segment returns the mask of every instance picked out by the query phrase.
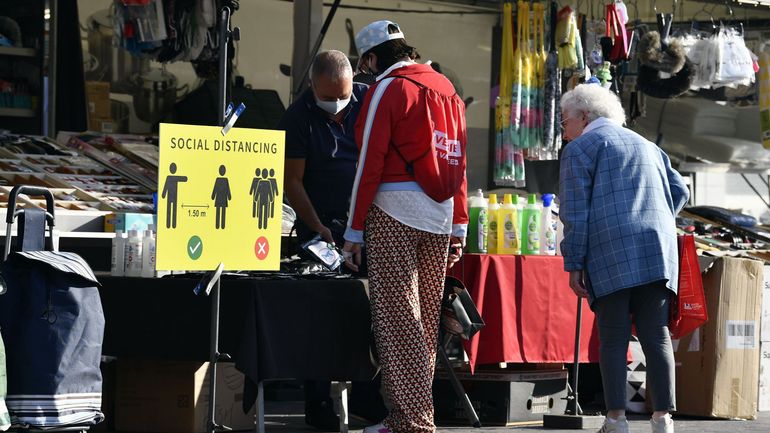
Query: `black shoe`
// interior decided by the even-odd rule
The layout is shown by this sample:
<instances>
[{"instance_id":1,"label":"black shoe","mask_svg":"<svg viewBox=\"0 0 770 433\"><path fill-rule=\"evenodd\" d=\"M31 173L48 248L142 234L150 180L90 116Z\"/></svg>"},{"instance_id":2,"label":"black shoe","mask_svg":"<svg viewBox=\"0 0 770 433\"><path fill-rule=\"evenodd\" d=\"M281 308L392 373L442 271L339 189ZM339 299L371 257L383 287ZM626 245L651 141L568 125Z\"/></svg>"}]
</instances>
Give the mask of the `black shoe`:
<instances>
[{"instance_id":1,"label":"black shoe","mask_svg":"<svg viewBox=\"0 0 770 433\"><path fill-rule=\"evenodd\" d=\"M323 402L319 405L306 405L305 410L305 423L321 431L330 432L337 432L341 429L339 425L340 421L332 406L326 402Z\"/></svg>"}]
</instances>

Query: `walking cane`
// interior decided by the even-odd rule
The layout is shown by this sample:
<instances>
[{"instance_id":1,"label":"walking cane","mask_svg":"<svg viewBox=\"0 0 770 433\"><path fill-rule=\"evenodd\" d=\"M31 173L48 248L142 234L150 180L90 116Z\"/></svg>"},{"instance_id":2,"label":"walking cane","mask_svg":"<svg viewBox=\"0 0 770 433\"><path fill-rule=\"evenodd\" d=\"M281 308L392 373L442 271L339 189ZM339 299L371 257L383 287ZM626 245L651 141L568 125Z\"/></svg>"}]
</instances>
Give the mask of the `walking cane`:
<instances>
[{"instance_id":1,"label":"walking cane","mask_svg":"<svg viewBox=\"0 0 770 433\"><path fill-rule=\"evenodd\" d=\"M592 415L584 415L578 401L578 390L579 356L580 350L583 298L577 297L577 307L575 337L572 382L571 387L568 383L567 406L563 415L554 415L548 414L543 416L543 427L551 429L596 429L601 428L604 420L604 416Z\"/></svg>"}]
</instances>

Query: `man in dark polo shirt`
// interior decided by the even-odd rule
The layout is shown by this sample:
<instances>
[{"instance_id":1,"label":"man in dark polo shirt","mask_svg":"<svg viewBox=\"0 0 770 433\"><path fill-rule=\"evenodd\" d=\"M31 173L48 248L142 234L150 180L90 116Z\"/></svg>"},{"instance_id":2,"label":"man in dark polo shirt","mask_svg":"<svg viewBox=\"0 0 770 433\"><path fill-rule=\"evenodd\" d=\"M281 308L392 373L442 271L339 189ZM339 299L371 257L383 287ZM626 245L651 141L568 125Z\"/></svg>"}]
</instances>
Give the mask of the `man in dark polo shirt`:
<instances>
[{"instance_id":1,"label":"man in dark polo shirt","mask_svg":"<svg viewBox=\"0 0 770 433\"><path fill-rule=\"evenodd\" d=\"M358 149L354 140L354 125L368 85L352 82L352 69L347 58L342 52L333 50L319 53L314 60L311 70L311 86L288 109L279 123L279 128L286 131L285 189L289 202L297 214L296 231L301 244L319 233L328 241L343 244L342 233L333 233L334 220L339 220L341 224L340 230L344 231L358 156Z\"/></svg>"},{"instance_id":2,"label":"man in dark polo shirt","mask_svg":"<svg viewBox=\"0 0 770 433\"><path fill-rule=\"evenodd\" d=\"M354 126L368 85L353 82L353 72L347 56L338 50L320 52L315 58L310 70L311 86L287 110L277 128L286 131L285 172L284 189L290 204L297 214L295 226L299 242L304 243L319 233L327 241L342 245L350 197L355 176L358 151L354 138ZM333 409L329 382L305 381L305 422L324 431L338 431L339 420ZM379 393L379 380L369 383L354 383L351 395L350 412L377 423L385 416L386 411Z\"/></svg>"}]
</instances>

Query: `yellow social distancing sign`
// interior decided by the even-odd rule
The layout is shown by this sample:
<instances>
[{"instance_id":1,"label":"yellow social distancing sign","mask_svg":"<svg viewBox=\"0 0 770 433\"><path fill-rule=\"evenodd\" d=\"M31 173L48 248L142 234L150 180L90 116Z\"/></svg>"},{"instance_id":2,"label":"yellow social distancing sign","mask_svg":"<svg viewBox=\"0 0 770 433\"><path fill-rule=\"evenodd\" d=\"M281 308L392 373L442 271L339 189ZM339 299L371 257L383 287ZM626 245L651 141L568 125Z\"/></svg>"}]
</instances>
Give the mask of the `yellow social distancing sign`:
<instances>
[{"instance_id":1,"label":"yellow social distancing sign","mask_svg":"<svg viewBox=\"0 0 770 433\"><path fill-rule=\"evenodd\" d=\"M158 270L214 270L221 261L227 270L278 270L280 257L284 150L284 131L233 128L223 137L221 127L168 124L160 124L156 265Z\"/></svg>"}]
</instances>

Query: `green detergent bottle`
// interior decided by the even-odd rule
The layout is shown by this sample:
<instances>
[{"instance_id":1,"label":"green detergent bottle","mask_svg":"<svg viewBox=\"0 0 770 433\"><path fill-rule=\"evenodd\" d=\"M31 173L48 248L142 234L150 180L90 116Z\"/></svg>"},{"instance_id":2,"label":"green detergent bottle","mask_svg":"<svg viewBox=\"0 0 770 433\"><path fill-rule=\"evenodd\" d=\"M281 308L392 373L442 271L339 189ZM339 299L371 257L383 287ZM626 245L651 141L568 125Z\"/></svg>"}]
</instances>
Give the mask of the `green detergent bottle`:
<instances>
[{"instance_id":1,"label":"green detergent bottle","mask_svg":"<svg viewBox=\"0 0 770 433\"><path fill-rule=\"evenodd\" d=\"M540 255L540 241L541 211L536 194L529 194L527 203L522 211L521 246L521 254L526 255Z\"/></svg>"}]
</instances>

